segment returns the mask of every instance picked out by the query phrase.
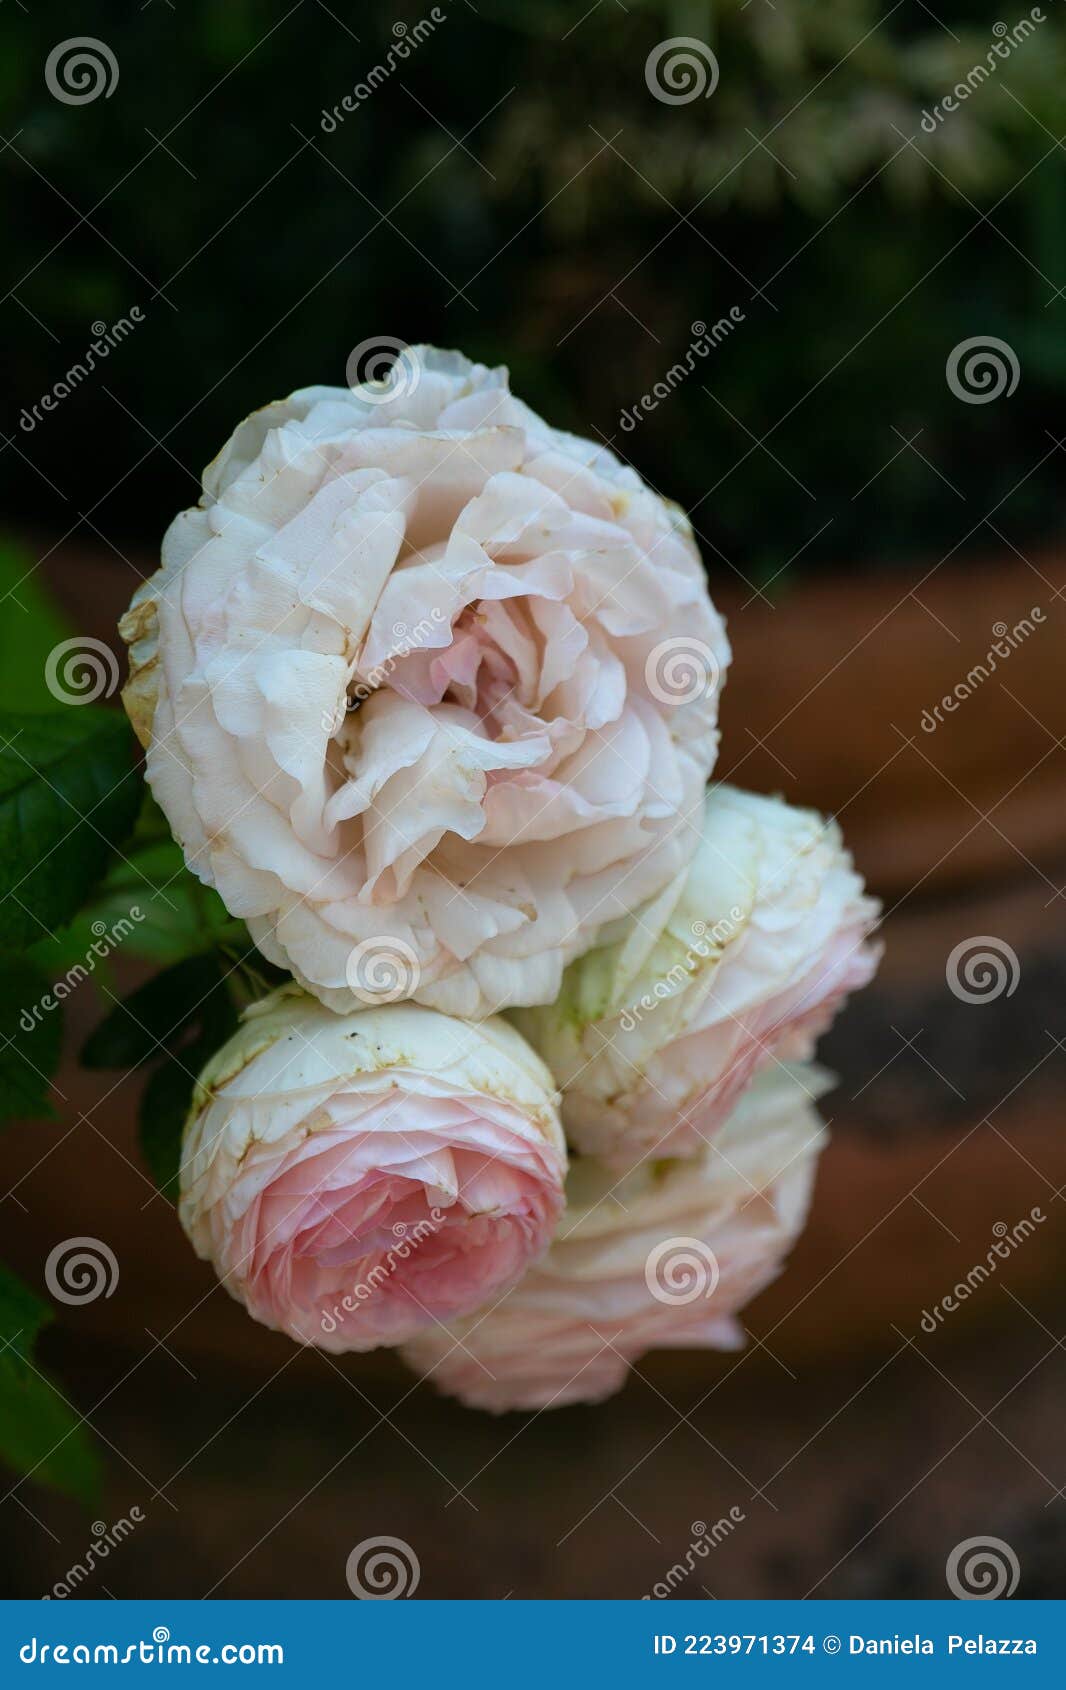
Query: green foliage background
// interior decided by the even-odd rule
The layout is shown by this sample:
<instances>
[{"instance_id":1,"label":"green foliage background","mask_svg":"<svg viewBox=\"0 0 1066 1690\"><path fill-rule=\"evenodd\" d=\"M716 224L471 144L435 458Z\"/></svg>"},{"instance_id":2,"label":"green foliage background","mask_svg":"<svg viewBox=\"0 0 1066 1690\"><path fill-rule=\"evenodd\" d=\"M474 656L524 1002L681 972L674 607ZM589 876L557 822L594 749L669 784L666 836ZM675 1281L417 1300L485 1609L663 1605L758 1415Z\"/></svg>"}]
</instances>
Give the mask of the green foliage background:
<instances>
[{"instance_id":1,"label":"green foliage background","mask_svg":"<svg viewBox=\"0 0 1066 1690\"><path fill-rule=\"evenodd\" d=\"M511 365L517 389L555 422L609 438L657 485L694 511L706 556L761 580L814 568L1001 543L980 522L1008 493L1011 542L1055 534L1062 516L1055 436L1066 379L1066 244L1066 58L1059 6L931 136L920 119L992 47L994 23L1024 16L958 0L900 0L625 0L447 1L434 31L330 134L319 123L431 8L421 3L340 8L318 0L195 0L137 8L61 3L5 11L0 83L0 199L9 280L6 427L23 454L0 452L4 508L24 521L83 512L109 537L154 544L169 513L196 498L195 475L247 410L300 384L342 381L349 349L376 333L430 340ZM1022 364L1018 394L989 407L960 405L943 378L950 348L979 332L1007 339ZM43 63L57 40L88 31L111 43L121 70L113 95L74 108L45 90ZM712 45L722 72L713 97L669 108L648 93L644 60L658 41L684 33ZM27 435L16 420L88 344L92 319L113 322L137 303L147 318L94 379ZM737 304L746 320L658 411L626 434L618 419L689 347L692 321L713 322Z\"/></svg>"},{"instance_id":2,"label":"green foliage background","mask_svg":"<svg viewBox=\"0 0 1066 1690\"><path fill-rule=\"evenodd\" d=\"M182 1130L198 1072L236 1026L239 1010L268 991L278 976L257 954L242 923L230 918L216 895L196 881L144 785L132 733L122 711L77 702L61 704L45 685L46 658L69 633L32 573L32 553L4 540L0 544L0 593L8 593L9 614L0 619L0 1128L48 1137L78 1126L55 1079L63 1048L65 999L75 991L96 997L101 1018L79 1054L84 1066L104 1071L104 1099L118 1083L113 1074L146 1070L139 1110L141 1150L149 1172L165 1197L174 1202ZM38 1339L56 1313L35 1287L54 1291L43 1263L32 1264L32 1286L0 1262L0 1461L25 1477L92 1505L98 1499L103 1469L95 1441L38 1351ZM158 971L121 1001L116 995L110 954L120 943L125 957L150 963Z\"/></svg>"}]
</instances>

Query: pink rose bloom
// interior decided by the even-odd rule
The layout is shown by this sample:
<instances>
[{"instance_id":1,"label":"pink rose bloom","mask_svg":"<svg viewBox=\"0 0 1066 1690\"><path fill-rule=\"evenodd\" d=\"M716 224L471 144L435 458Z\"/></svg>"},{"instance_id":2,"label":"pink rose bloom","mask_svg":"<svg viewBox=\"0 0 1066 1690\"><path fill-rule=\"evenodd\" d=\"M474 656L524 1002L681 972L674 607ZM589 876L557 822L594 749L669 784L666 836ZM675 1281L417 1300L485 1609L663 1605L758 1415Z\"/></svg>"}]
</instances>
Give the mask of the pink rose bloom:
<instances>
[{"instance_id":1,"label":"pink rose bloom","mask_svg":"<svg viewBox=\"0 0 1066 1690\"><path fill-rule=\"evenodd\" d=\"M402 1341L422 1328L463 1314L505 1291L548 1246L562 1206L566 1155L549 1075L514 1030L498 1019L470 1025L409 1003L338 1017L290 985L254 1007L202 1075L183 1143L179 1216L197 1254L212 1261L227 1290L264 1324L332 1351L365 1350Z\"/></svg>"},{"instance_id":2,"label":"pink rose bloom","mask_svg":"<svg viewBox=\"0 0 1066 1690\"><path fill-rule=\"evenodd\" d=\"M137 592L121 628L132 649L126 705L147 749L147 778L193 869L248 926L261 951L337 1012L406 995L461 1017L555 999L565 962L591 944L597 929L659 892L694 854L704 787L717 752L717 694L730 652L686 521L602 447L551 428L508 391L507 373L427 348L407 349L385 384L304 390L249 417L205 473L201 506L177 517L164 540L161 570Z\"/></svg>"},{"instance_id":3,"label":"pink rose bloom","mask_svg":"<svg viewBox=\"0 0 1066 1690\"><path fill-rule=\"evenodd\" d=\"M570 1140L581 1151L628 1167L644 1156L681 1156L699 1153L726 1117L755 1073L771 1061L804 1061L848 994L866 984L875 972L880 950L868 940L880 907L866 895L835 823L781 802L719 785L707 794L701 844L691 864L651 903L601 936L601 944L570 966L557 1004L515 1015L515 1022L546 1061L563 1093L563 1118Z\"/></svg>"},{"instance_id":4,"label":"pink rose bloom","mask_svg":"<svg viewBox=\"0 0 1066 1690\"><path fill-rule=\"evenodd\" d=\"M632 1365L649 1350L684 1347L736 1350L745 1340L736 1313L775 1277L806 1219L817 1156L826 1135L812 1101L825 1082L816 1071L775 1069L758 1078L712 1147L692 1161L641 1165L619 1181L603 1164L583 1159L573 1165L567 1183L567 1208L549 1254L508 1294L450 1329L428 1328L404 1347L404 1358L445 1392L472 1406L496 1411L545 1408L601 1400L621 1388Z\"/></svg>"}]
</instances>

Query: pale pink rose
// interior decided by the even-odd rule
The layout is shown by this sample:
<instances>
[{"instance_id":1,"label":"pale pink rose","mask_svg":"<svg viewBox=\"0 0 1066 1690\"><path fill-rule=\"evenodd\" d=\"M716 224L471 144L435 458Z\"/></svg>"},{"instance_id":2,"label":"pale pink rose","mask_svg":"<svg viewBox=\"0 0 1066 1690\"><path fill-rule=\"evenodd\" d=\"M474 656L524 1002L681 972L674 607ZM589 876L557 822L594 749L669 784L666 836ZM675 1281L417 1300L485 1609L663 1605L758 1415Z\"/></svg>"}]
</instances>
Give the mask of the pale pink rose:
<instances>
[{"instance_id":1,"label":"pale pink rose","mask_svg":"<svg viewBox=\"0 0 1066 1690\"><path fill-rule=\"evenodd\" d=\"M559 1000L551 1007L516 1013L515 1022L549 1065L563 1093L562 1114L570 1140L580 1150L628 1167L645 1156L682 1156L701 1152L757 1071L773 1061L805 1061L845 998L872 978L880 953L869 937L880 908L864 891L836 824L782 802L719 785L708 792L701 844L690 865L651 903L601 936L601 944L568 968Z\"/></svg>"},{"instance_id":2,"label":"pale pink rose","mask_svg":"<svg viewBox=\"0 0 1066 1690\"><path fill-rule=\"evenodd\" d=\"M597 928L655 895L691 857L697 845L703 789L717 750L717 695L730 652L686 520L604 449L550 427L508 392L507 375L451 354L413 348L384 387L306 389L249 417L205 474L202 505L177 517L164 540L162 570L137 592L121 628L132 649L126 704L147 748L147 778L194 870L248 926L261 950L337 1012L403 995L464 1017L555 998L564 963L591 943Z\"/></svg>"},{"instance_id":3,"label":"pale pink rose","mask_svg":"<svg viewBox=\"0 0 1066 1690\"><path fill-rule=\"evenodd\" d=\"M179 1215L197 1254L212 1261L227 1290L262 1323L334 1352L396 1344L425 1326L460 1315L507 1289L548 1246L562 1205L566 1156L549 1075L514 1030L498 1019L470 1025L414 1004L397 1004L340 1018L290 985L257 1005L203 1073L183 1145Z\"/></svg>"},{"instance_id":4,"label":"pale pink rose","mask_svg":"<svg viewBox=\"0 0 1066 1690\"><path fill-rule=\"evenodd\" d=\"M574 1163L567 1181L567 1208L550 1252L511 1292L449 1329L430 1328L403 1347L404 1358L445 1392L476 1408L529 1410L602 1400L622 1387L630 1368L646 1351L668 1348L738 1349L746 1340L735 1316L777 1273L806 1219L817 1156L826 1135L812 1101L825 1082L815 1069L775 1070L758 1078L712 1147L695 1160L641 1165L620 1181L602 1164L586 1158Z\"/></svg>"}]
</instances>

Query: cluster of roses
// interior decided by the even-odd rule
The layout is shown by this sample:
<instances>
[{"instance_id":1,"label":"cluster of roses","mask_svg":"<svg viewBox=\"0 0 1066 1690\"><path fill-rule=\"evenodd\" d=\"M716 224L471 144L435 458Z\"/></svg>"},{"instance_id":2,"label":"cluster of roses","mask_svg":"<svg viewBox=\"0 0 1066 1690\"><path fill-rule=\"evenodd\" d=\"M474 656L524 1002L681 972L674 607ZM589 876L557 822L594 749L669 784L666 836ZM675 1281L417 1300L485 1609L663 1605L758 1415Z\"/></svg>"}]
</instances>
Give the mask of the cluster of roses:
<instances>
[{"instance_id":1,"label":"cluster of roses","mask_svg":"<svg viewBox=\"0 0 1066 1690\"><path fill-rule=\"evenodd\" d=\"M509 392L506 373L419 347L379 386L307 389L248 418L205 474L203 499L168 530L161 571L138 592L121 628L132 650L126 705L147 750L147 776L189 863L293 981L253 1007L201 1076L184 1136L179 1214L192 1243L257 1320L335 1352L397 1345L415 1367L467 1402L498 1409L598 1399L616 1389L639 1354L662 1345L737 1345L736 1311L773 1277L804 1221L822 1130L813 1102L824 1082L807 1059L841 999L872 975L875 912L832 824L778 801L714 785L718 697L730 653L687 522L604 449L549 427Z\"/></svg>"}]
</instances>

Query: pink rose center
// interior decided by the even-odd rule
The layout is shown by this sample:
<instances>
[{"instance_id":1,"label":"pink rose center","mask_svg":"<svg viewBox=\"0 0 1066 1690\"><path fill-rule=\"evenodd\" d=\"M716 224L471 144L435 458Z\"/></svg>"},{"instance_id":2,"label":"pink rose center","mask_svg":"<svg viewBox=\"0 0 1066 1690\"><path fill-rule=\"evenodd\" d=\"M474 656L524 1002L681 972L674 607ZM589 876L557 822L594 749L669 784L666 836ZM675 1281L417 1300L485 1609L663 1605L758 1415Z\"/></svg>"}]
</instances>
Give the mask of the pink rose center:
<instances>
[{"instance_id":1,"label":"pink rose center","mask_svg":"<svg viewBox=\"0 0 1066 1690\"><path fill-rule=\"evenodd\" d=\"M416 1330L470 1311L515 1281L546 1244L562 1200L559 1158L545 1142L516 1129L516 1111L487 1102L485 1116L455 1099L396 1097L372 1103L354 1129L342 1123L352 1100L333 1099L327 1110L334 1124L307 1137L266 1171L251 1156L242 1176L255 1191L229 1242L230 1273L242 1282L251 1312L302 1340L340 1350L399 1342Z\"/></svg>"}]
</instances>

